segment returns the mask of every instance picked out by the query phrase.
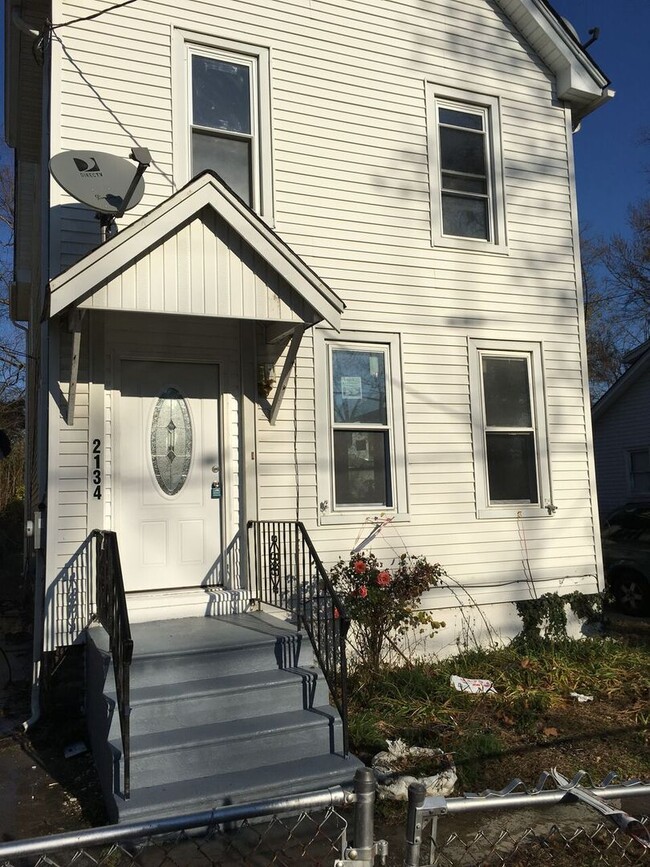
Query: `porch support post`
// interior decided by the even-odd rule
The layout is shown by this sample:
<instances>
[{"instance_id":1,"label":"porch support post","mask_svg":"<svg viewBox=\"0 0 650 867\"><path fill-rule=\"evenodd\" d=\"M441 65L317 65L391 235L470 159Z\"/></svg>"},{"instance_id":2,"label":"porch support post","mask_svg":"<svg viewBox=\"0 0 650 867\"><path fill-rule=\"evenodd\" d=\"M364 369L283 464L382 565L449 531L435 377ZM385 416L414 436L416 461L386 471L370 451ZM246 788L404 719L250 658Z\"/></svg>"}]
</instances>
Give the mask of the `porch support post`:
<instances>
[{"instance_id":1,"label":"porch support post","mask_svg":"<svg viewBox=\"0 0 650 867\"><path fill-rule=\"evenodd\" d=\"M274 425L277 419L282 400L287 387L290 374L294 364L301 341L306 330L310 326L307 324L295 327L287 353L284 364L278 383L271 408L269 420L270 424Z\"/></svg>"},{"instance_id":2,"label":"porch support post","mask_svg":"<svg viewBox=\"0 0 650 867\"><path fill-rule=\"evenodd\" d=\"M69 313L68 320L68 330L73 334L72 341L71 367L66 420L69 426L74 425L74 419L80 355L81 339L81 329L85 311L75 308Z\"/></svg>"}]
</instances>

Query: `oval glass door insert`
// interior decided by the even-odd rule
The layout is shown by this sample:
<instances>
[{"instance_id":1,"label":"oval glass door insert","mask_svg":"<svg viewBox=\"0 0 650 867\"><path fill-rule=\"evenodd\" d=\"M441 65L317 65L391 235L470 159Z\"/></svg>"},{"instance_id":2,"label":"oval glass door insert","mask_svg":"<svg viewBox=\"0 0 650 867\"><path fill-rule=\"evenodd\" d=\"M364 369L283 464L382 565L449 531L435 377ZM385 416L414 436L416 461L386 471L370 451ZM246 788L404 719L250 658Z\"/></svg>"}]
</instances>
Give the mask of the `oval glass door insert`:
<instances>
[{"instance_id":1,"label":"oval glass door insert","mask_svg":"<svg viewBox=\"0 0 650 867\"><path fill-rule=\"evenodd\" d=\"M169 387L160 396L156 404L153 415L150 440L151 456L155 477L161 489L170 496L178 494L185 483L190 467L192 452L192 427L187 403L177 388Z\"/></svg>"}]
</instances>

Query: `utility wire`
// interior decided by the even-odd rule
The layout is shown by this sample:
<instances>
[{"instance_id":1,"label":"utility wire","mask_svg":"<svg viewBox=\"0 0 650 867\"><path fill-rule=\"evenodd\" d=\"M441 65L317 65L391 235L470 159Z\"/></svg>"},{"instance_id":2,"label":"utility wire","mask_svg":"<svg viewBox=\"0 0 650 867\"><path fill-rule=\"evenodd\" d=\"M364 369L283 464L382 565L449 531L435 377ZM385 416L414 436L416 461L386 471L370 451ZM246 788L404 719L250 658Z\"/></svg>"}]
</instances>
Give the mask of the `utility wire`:
<instances>
[{"instance_id":1,"label":"utility wire","mask_svg":"<svg viewBox=\"0 0 650 867\"><path fill-rule=\"evenodd\" d=\"M129 5L137 1L135 0L123 0L123 2L115 4L107 8L87 16L81 17L57 24L50 24L50 30L53 31L80 23L96 19L105 14L115 10Z\"/></svg>"}]
</instances>

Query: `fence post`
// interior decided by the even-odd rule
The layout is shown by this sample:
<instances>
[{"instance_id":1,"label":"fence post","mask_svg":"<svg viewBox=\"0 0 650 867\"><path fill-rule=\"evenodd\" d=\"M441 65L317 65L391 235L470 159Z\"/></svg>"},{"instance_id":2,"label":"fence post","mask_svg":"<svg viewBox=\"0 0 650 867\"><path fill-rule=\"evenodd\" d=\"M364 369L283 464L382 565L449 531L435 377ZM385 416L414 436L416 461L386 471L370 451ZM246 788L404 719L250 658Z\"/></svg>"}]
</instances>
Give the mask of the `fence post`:
<instances>
[{"instance_id":1,"label":"fence post","mask_svg":"<svg viewBox=\"0 0 650 867\"><path fill-rule=\"evenodd\" d=\"M406 842L406 847L404 867L418 867L420 860L420 856L422 837L422 808L425 800L426 792L425 786L420 783L410 783L408 790L408 808Z\"/></svg>"},{"instance_id":2,"label":"fence post","mask_svg":"<svg viewBox=\"0 0 650 867\"><path fill-rule=\"evenodd\" d=\"M369 768L360 768L355 772L354 787L356 798L354 828L353 847L357 854L355 860L372 865L374 861L375 852L374 845L374 810L376 783L374 772Z\"/></svg>"}]
</instances>

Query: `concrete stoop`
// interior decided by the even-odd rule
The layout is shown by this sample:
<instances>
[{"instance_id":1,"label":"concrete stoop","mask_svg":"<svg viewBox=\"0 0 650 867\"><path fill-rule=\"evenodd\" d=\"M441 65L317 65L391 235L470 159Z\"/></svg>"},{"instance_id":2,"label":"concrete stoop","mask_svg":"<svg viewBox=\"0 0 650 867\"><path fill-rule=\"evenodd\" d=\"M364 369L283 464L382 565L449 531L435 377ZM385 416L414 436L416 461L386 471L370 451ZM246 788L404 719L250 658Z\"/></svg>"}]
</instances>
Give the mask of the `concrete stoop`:
<instances>
[{"instance_id":1,"label":"concrete stoop","mask_svg":"<svg viewBox=\"0 0 650 867\"><path fill-rule=\"evenodd\" d=\"M111 663L104 631L96 625L89 630L88 666L88 714L91 743L111 820L116 821L142 820L350 783L360 763L355 757L343 758L342 725L337 711L328 703L328 689L305 633L269 615L245 613L222 617L193 617L133 624L134 655L131 670L131 796L127 801L123 795L122 744Z\"/></svg>"}]
</instances>

